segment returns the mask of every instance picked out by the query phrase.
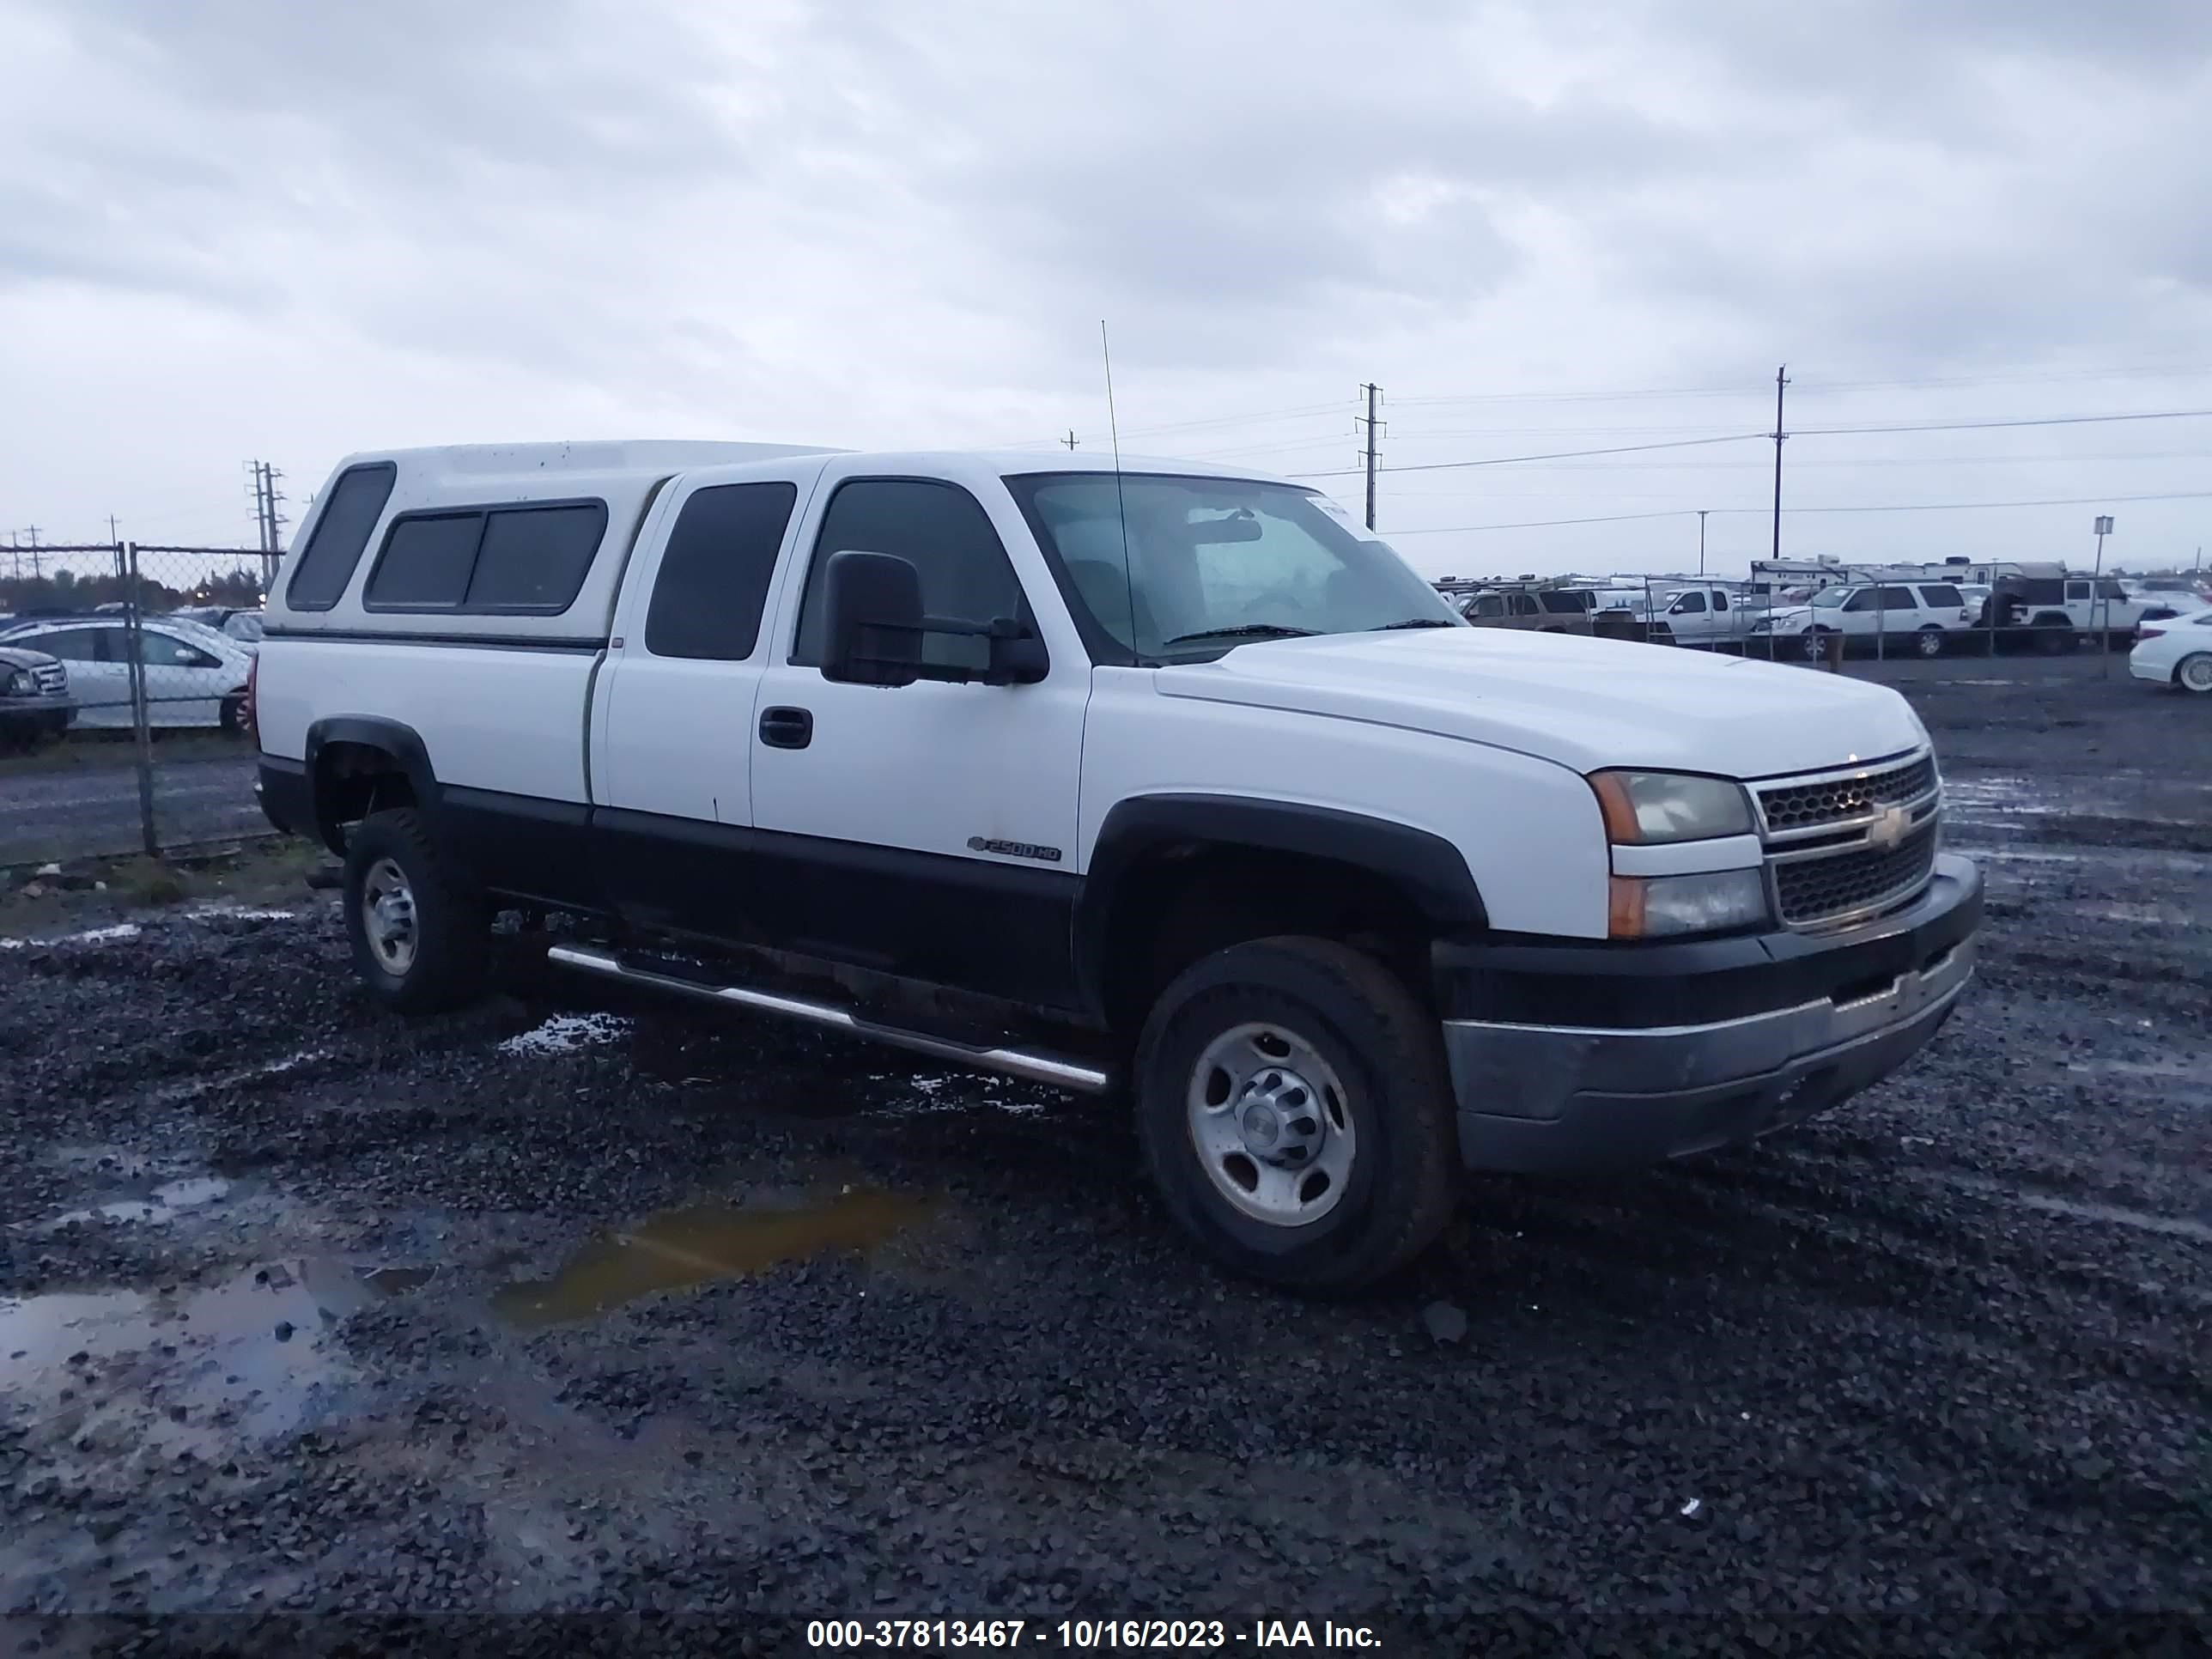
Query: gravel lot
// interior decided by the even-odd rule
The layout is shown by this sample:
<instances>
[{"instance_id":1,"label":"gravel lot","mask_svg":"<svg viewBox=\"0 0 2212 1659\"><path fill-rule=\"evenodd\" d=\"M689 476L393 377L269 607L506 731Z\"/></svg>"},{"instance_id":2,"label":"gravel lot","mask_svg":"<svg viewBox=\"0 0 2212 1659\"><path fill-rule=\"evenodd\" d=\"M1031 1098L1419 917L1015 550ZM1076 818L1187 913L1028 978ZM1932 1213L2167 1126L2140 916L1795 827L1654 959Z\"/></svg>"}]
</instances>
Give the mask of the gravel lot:
<instances>
[{"instance_id":1,"label":"gravel lot","mask_svg":"<svg viewBox=\"0 0 2212 1659\"><path fill-rule=\"evenodd\" d=\"M0 762L0 866L127 853L143 842L133 750L123 740L71 738L66 757L50 750ZM241 739L225 745L167 737L155 745L154 771L156 834L163 847L175 847L267 832L268 826L251 793L256 769L250 745Z\"/></svg>"},{"instance_id":2,"label":"gravel lot","mask_svg":"<svg viewBox=\"0 0 2212 1659\"><path fill-rule=\"evenodd\" d=\"M797 1651L811 1618L980 1617L1223 1617L1233 1650L1263 1618L1369 1625L1390 1651L1663 1651L2075 1652L2212 1639L2212 708L2068 665L2000 661L1905 685L1937 737L1953 790L1953 843L1987 857L1992 928L1965 1009L1909 1073L1802 1130L1748 1151L1605 1183L1479 1182L1444 1248L1392 1292L1352 1306L1310 1305L1222 1280L1185 1253L1143 1187L1128 1127L1104 1109L737 1018L616 1003L537 973L470 1015L409 1027L371 1012L354 990L328 900L302 892L295 915L191 913L0 953L0 1650L258 1651Z\"/></svg>"}]
</instances>

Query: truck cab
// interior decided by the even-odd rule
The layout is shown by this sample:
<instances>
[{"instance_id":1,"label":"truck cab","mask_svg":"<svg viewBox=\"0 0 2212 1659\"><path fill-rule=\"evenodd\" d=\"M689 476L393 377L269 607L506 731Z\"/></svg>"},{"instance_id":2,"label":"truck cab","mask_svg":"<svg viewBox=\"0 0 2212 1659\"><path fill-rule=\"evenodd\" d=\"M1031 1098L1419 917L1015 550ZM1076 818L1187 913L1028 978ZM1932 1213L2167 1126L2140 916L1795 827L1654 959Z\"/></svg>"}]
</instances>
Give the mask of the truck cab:
<instances>
[{"instance_id":1,"label":"truck cab","mask_svg":"<svg viewBox=\"0 0 2212 1659\"><path fill-rule=\"evenodd\" d=\"M969 1066L1127 1101L1144 1167L1177 1224L1230 1269L1303 1291L1348 1291L1395 1273L1438 1235L1466 1169L1552 1172L1638 1166L1784 1129L1905 1065L1952 1012L1972 974L1982 892L1973 865L1940 850L1942 787L1925 729L1894 691L1788 667L1613 641L1476 629L1343 507L1307 485L1185 461L643 443L372 451L337 467L270 591L256 682L260 795L270 820L342 855L344 927L368 994L401 1015L453 1007L483 990L495 912L562 913L557 965L730 1010L799 1020Z\"/></svg>"}]
</instances>

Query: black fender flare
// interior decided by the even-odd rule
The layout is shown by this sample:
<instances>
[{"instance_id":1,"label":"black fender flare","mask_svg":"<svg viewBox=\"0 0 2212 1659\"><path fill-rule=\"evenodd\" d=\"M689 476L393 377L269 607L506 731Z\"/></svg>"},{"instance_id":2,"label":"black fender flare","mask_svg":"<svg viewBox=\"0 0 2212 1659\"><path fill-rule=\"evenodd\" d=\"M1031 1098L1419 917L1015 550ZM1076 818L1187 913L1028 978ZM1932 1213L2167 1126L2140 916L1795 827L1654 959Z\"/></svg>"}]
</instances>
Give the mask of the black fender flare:
<instances>
[{"instance_id":1,"label":"black fender flare","mask_svg":"<svg viewBox=\"0 0 2212 1659\"><path fill-rule=\"evenodd\" d=\"M423 739L415 729L403 722L375 715L330 716L310 724L306 735L304 762L318 829L326 844L336 845L337 826L327 818L319 781L321 750L332 743L348 743L377 750L391 757L408 780L416 801L423 810L434 812L439 799L438 785Z\"/></svg>"},{"instance_id":2,"label":"black fender flare","mask_svg":"<svg viewBox=\"0 0 2212 1659\"><path fill-rule=\"evenodd\" d=\"M1363 867L1399 889L1439 934L1486 932L1489 917L1474 877L1460 849L1438 835L1385 818L1298 803L1198 793L1136 795L1111 807L1093 845L1073 919L1074 967L1079 990L1086 1006L1103 1011L1106 999L1108 957L1116 899L1132 873L1151 860L1183 848L1238 848L1315 857Z\"/></svg>"}]
</instances>

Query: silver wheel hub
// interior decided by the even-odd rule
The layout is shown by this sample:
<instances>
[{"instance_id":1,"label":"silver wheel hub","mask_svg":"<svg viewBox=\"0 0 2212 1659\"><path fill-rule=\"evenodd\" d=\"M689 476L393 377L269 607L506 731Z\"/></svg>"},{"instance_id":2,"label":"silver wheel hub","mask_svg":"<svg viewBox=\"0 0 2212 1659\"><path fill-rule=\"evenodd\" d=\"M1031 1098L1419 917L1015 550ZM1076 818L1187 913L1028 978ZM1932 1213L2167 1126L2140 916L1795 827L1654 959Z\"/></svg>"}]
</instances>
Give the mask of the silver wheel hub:
<instances>
[{"instance_id":1,"label":"silver wheel hub","mask_svg":"<svg viewBox=\"0 0 2212 1659\"><path fill-rule=\"evenodd\" d=\"M1217 1189L1239 1212L1273 1225L1297 1226L1317 1220L1341 1201L1357 1151L1354 1125L1341 1081L1310 1042L1285 1025L1253 1023L1226 1030L1207 1045L1194 1066L1188 1093L1188 1114L1193 1147Z\"/></svg>"},{"instance_id":2,"label":"silver wheel hub","mask_svg":"<svg viewBox=\"0 0 2212 1659\"><path fill-rule=\"evenodd\" d=\"M406 973L414 961L418 940L415 902L404 872L391 859L380 859L370 868L363 882L361 906L364 932L373 954L385 971L398 976Z\"/></svg>"},{"instance_id":3,"label":"silver wheel hub","mask_svg":"<svg viewBox=\"0 0 2212 1659\"><path fill-rule=\"evenodd\" d=\"M2191 656L2183 664L2180 677L2184 684L2194 690L2212 690L2212 655Z\"/></svg>"}]
</instances>

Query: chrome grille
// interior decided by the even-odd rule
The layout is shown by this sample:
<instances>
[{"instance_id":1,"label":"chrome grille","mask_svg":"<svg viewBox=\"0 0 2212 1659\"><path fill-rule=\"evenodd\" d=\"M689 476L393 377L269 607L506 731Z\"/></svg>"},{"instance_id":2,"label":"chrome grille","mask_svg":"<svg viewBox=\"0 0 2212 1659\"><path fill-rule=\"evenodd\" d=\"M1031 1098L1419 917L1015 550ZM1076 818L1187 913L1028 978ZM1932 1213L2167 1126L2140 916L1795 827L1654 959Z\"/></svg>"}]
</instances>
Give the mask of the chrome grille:
<instances>
[{"instance_id":1,"label":"chrome grille","mask_svg":"<svg viewBox=\"0 0 2212 1659\"><path fill-rule=\"evenodd\" d=\"M1762 815L1769 830L1777 831L1808 829L1850 822L1881 807L1914 803L1935 788L1938 778L1933 757L1923 757L1903 764L1858 774L1848 774L1808 781L1780 784L1757 789Z\"/></svg>"},{"instance_id":2,"label":"chrome grille","mask_svg":"<svg viewBox=\"0 0 2212 1659\"><path fill-rule=\"evenodd\" d=\"M1930 878L1941 837L1942 781L1933 757L1923 754L1753 785L1777 915L1785 926L1796 928L1833 927L1879 914L1917 897Z\"/></svg>"},{"instance_id":3,"label":"chrome grille","mask_svg":"<svg viewBox=\"0 0 2212 1659\"><path fill-rule=\"evenodd\" d=\"M31 672L40 695L58 695L66 692L68 684L66 670L59 662L36 665Z\"/></svg>"},{"instance_id":4,"label":"chrome grille","mask_svg":"<svg viewBox=\"0 0 2212 1659\"><path fill-rule=\"evenodd\" d=\"M1917 894L1930 876L1939 838L1937 826L1931 822L1891 848L1868 848L1777 863L1774 866L1776 894L1780 917L1786 925L1802 927L1881 909Z\"/></svg>"}]
</instances>

